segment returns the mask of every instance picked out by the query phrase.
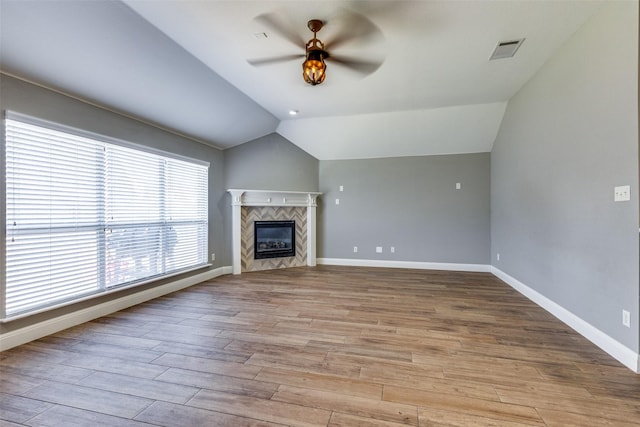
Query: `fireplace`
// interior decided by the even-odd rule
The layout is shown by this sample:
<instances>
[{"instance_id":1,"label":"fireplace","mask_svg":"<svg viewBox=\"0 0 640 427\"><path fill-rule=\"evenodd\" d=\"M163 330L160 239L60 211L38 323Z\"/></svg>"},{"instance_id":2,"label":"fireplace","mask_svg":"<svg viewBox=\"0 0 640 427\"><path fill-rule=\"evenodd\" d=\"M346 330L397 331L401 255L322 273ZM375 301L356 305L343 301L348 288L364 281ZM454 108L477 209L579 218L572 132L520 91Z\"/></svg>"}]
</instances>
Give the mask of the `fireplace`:
<instances>
[{"instance_id":1,"label":"fireplace","mask_svg":"<svg viewBox=\"0 0 640 427\"><path fill-rule=\"evenodd\" d=\"M296 245L295 240L295 221L254 221L254 258L257 259L291 257L295 256L295 249Z\"/></svg>"},{"instance_id":2,"label":"fireplace","mask_svg":"<svg viewBox=\"0 0 640 427\"><path fill-rule=\"evenodd\" d=\"M243 272L316 265L316 217L317 199L323 193L311 192L267 190L227 189L231 195L232 213L232 274L239 274ZM292 241L292 249L295 248L295 256L266 259L255 259L255 221L274 221L277 220L295 221L295 242Z\"/></svg>"}]
</instances>

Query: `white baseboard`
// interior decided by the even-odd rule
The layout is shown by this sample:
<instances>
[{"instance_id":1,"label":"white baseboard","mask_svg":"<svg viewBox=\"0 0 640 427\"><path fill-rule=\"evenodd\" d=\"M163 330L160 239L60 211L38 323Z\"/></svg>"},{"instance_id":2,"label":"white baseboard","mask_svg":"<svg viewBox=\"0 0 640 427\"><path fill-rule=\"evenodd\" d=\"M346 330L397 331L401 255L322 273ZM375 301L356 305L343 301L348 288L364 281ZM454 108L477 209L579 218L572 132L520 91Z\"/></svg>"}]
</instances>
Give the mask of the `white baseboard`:
<instances>
[{"instance_id":1,"label":"white baseboard","mask_svg":"<svg viewBox=\"0 0 640 427\"><path fill-rule=\"evenodd\" d=\"M492 266L491 273L502 280L535 303L543 308L614 358L636 373L640 373L640 355L561 306L497 268Z\"/></svg>"},{"instance_id":2,"label":"white baseboard","mask_svg":"<svg viewBox=\"0 0 640 427\"><path fill-rule=\"evenodd\" d=\"M226 266L211 270L168 283L130 295L122 297L100 304L57 317L0 335L0 352L60 331L130 307L217 277L226 274L231 274L232 266Z\"/></svg>"},{"instance_id":3,"label":"white baseboard","mask_svg":"<svg viewBox=\"0 0 640 427\"><path fill-rule=\"evenodd\" d=\"M491 272L491 266L484 264L441 263L431 262L418 262L404 261L382 260L352 259L322 258L317 258L317 264L324 265L350 266L371 267L398 268L434 270L460 271L479 272Z\"/></svg>"}]
</instances>

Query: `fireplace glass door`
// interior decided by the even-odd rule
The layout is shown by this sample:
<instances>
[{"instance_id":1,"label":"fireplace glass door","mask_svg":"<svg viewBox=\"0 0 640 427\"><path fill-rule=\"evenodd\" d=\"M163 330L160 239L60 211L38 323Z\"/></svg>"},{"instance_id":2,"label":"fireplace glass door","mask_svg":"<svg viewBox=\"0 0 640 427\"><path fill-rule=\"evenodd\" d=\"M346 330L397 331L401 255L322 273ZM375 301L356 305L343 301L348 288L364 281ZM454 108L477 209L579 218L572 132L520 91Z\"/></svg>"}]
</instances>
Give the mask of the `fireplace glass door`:
<instances>
[{"instance_id":1,"label":"fireplace glass door","mask_svg":"<svg viewBox=\"0 0 640 427\"><path fill-rule=\"evenodd\" d=\"M295 256L295 221L255 221L254 226L254 259L289 257Z\"/></svg>"}]
</instances>

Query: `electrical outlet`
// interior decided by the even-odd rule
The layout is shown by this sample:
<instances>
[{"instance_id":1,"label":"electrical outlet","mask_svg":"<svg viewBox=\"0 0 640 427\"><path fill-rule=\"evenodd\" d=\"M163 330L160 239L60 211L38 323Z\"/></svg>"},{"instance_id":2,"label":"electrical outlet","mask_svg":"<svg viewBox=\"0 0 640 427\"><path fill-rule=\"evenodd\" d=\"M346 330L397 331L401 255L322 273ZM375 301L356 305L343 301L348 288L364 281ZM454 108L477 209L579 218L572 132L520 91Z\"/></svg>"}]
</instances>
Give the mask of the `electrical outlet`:
<instances>
[{"instance_id":1,"label":"electrical outlet","mask_svg":"<svg viewBox=\"0 0 640 427\"><path fill-rule=\"evenodd\" d=\"M456 183L456 189L459 189L457 190L461 189L461 183L457 182L459 183Z\"/></svg>"},{"instance_id":2,"label":"electrical outlet","mask_svg":"<svg viewBox=\"0 0 640 427\"><path fill-rule=\"evenodd\" d=\"M383 252L383 248L379 246L377 247L376 248L376 253L381 253Z\"/></svg>"},{"instance_id":3,"label":"electrical outlet","mask_svg":"<svg viewBox=\"0 0 640 427\"><path fill-rule=\"evenodd\" d=\"M215 261L216 257L215 258L215 253L212 253L211 256L211 261Z\"/></svg>"},{"instance_id":4,"label":"electrical outlet","mask_svg":"<svg viewBox=\"0 0 640 427\"><path fill-rule=\"evenodd\" d=\"M622 312L622 321L623 325L629 328L630 328L630 312L626 310L623 309Z\"/></svg>"},{"instance_id":5,"label":"electrical outlet","mask_svg":"<svg viewBox=\"0 0 640 427\"><path fill-rule=\"evenodd\" d=\"M344 189L343 185L340 185L339 187L339 191L342 192L344 191Z\"/></svg>"},{"instance_id":6,"label":"electrical outlet","mask_svg":"<svg viewBox=\"0 0 640 427\"><path fill-rule=\"evenodd\" d=\"M356 253L358 252L358 247L356 246L353 247L353 252Z\"/></svg>"},{"instance_id":7,"label":"electrical outlet","mask_svg":"<svg viewBox=\"0 0 640 427\"><path fill-rule=\"evenodd\" d=\"M631 186L628 185L624 186L620 186L614 187L614 201L616 202L629 201L630 199L630 187Z\"/></svg>"},{"instance_id":8,"label":"electrical outlet","mask_svg":"<svg viewBox=\"0 0 640 427\"><path fill-rule=\"evenodd\" d=\"M390 247L390 252L393 253L395 253L395 247L393 246Z\"/></svg>"},{"instance_id":9,"label":"electrical outlet","mask_svg":"<svg viewBox=\"0 0 640 427\"><path fill-rule=\"evenodd\" d=\"M340 204L340 200L338 199L339 198L335 199L335 204L338 205Z\"/></svg>"}]
</instances>

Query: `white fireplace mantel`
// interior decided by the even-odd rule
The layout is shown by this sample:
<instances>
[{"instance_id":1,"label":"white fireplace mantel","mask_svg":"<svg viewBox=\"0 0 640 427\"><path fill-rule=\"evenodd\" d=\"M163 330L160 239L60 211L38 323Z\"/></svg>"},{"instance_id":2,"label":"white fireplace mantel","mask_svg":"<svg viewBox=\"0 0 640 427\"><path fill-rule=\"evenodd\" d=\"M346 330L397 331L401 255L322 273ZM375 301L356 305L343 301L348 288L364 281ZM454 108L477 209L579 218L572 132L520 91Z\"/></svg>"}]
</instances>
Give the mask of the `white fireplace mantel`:
<instances>
[{"instance_id":1,"label":"white fireplace mantel","mask_svg":"<svg viewBox=\"0 0 640 427\"><path fill-rule=\"evenodd\" d=\"M232 260L233 274L240 274L242 269L241 264L241 241L242 225L241 210L242 206L306 207L307 215L307 266L316 266L316 217L317 197L323 193L317 192L307 192L239 189L227 189L232 197Z\"/></svg>"},{"instance_id":2,"label":"white fireplace mantel","mask_svg":"<svg viewBox=\"0 0 640 427\"><path fill-rule=\"evenodd\" d=\"M323 193L317 192L278 191L268 190L227 189L232 196L232 206L284 206L317 207L316 198Z\"/></svg>"}]
</instances>

